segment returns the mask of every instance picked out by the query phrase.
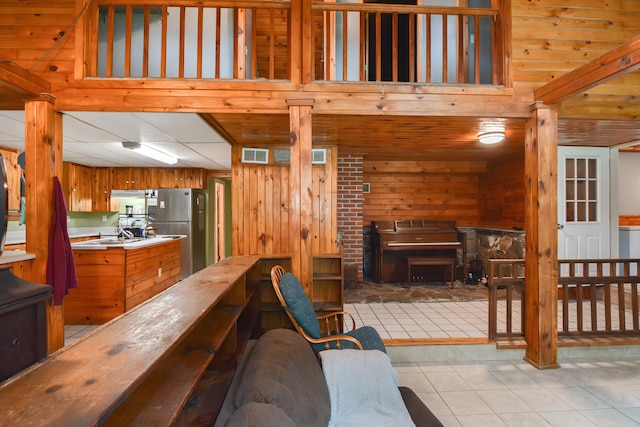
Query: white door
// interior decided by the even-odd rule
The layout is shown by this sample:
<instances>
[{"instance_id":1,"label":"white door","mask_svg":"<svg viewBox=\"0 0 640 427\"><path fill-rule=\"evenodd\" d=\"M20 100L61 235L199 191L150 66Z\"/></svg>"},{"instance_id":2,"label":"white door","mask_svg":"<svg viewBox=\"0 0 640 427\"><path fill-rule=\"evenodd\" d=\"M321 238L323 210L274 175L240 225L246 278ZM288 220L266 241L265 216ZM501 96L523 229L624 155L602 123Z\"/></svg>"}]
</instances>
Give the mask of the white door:
<instances>
[{"instance_id":1,"label":"white door","mask_svg":"<svg viewBox=\"0 0 640 427\"><path fill-rule=\"evenodd\" d=\"M609 166L609 149L596 147L572 147L560 146L558 150L558 173L559 177L558 188L558 259L610 258L610 237Z\"/></svg>"}]
</instances>

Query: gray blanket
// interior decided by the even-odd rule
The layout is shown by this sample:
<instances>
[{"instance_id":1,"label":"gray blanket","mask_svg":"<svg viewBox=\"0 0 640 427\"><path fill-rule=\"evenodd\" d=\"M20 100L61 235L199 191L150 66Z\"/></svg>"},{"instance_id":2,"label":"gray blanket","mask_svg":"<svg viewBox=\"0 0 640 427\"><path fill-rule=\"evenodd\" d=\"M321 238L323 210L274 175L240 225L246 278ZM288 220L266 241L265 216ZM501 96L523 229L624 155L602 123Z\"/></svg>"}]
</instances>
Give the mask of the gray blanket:
<instances>
[{"instance_id":1,"label":"gray blanket","mask_svg":"<svg viewBox=\"0 0 640 427\"><path fill-rule=\"evenodd\" d=\"M410 426L415 426L405 406L398 388L398 377L391 364L389 357L383 352L376 350L327 350L319 353L322 363L323 370L329 391L331 407L330 427L365 426L389 427Z\"/></svg>"}]
</instances>

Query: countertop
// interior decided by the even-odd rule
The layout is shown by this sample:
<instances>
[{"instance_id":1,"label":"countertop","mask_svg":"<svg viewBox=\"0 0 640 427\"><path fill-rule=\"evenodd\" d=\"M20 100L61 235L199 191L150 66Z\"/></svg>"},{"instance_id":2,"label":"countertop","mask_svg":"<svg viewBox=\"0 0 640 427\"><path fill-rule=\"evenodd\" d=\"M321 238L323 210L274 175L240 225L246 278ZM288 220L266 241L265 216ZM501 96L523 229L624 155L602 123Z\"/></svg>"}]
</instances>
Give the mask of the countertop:
<instances>
[{"instance_id":1,"label":"countertop","mask_svg":"<svg viewBox=\"0 0 640 427\"><path fill-rule=\"evenodd\" d=\"M26 251L22 250L16 250L14 251L4 251L0 257L0 265L8 264L33 259L35 259L35 255L26 253Z\"/></svg>"},{"instance_id":2,"label":"countertop","mask_svg":"<svg viewBox=\"0 0 640 427\"><path fill-rule=\"evenodd\" d=\"M137 249L142 247L154 245L167 242L174 239L182 239L187 237L184 235L156 235L154 236L129 242L126 241L123 243L112 237L91 240L74 243L72 243L72 250L105 250L109 248Z\"/></svg>"}]
</instances>

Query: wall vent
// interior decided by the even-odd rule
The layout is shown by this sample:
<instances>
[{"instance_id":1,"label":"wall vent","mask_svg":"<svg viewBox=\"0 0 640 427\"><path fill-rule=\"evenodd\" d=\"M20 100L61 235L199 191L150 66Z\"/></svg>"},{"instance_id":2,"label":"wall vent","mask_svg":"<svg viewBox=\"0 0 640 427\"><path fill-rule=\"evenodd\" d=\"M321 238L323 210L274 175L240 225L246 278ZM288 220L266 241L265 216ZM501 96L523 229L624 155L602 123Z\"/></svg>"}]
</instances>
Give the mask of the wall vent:
<instances>
[{"instance_id":1,"label":"wall vent","mask_svg":"<svg viewBox=\"0 0 640 427\"><path fill-rule=\"evenodd\" d=\"M242 148L242 163L268 164L268 156L269 150L260 148Z\"/></svg>"},{"instance_id":2,"label":"wall vent","mask_svg":"<svg viewBox=\"0 0 640 427\"><path fill-rule=\"evenodd\" d=\"M322 148L324 149L312 149L312 164L326 164L326 149Z\"/></svg>"},{"instance_id":3,"label":"wall vent","mask_svg":"<svg viewBox=\"0 0 640 427\"><path fill-rule=\"evenodd\" d=\"M370 183L363 183L362 186L362 192L365 193L370 193Z\"/></svg>"},{"instance_id":4,"label":"wall vent","mask_svg":"<svg viewBox=\"0 0 640 427\"><path fill-rule=\"evenodd\" d=\"M290 163L290 149L277 148L275 149L274 150L274 162L279 163Z\"/></svg>"}]
</instances>

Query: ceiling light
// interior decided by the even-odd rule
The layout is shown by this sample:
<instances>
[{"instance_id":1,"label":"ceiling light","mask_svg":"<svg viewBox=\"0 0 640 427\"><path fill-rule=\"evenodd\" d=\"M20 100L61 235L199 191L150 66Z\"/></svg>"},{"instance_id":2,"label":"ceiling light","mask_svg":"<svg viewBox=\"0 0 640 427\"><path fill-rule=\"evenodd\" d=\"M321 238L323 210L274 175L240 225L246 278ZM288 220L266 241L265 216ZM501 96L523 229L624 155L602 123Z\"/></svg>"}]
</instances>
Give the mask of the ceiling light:
<instances>
[{"instance_id":1,"label":"ceiling light","mask_svg":"<svg viewBox=\"0 0 640 427\"><path fill-rule=\"evenodd\" d=\"M178 159L174 157L164 153L145 145L135 142L126 142L126 141L122 143L123 148L127 148L152 159L168 164L172 165L177 163Z\"/></svg>"},{"instance_id":2,"label":"ceiling light","mask_svg":"<svg viewBox=\"0 0 640 427\"><path fill-rule=\"evenodd\" d=\"M503 132L489 132L478 135L478 138L481 144L495 144L504 141L505 137L505 133Z\"/></svg>"}]
</instances>

